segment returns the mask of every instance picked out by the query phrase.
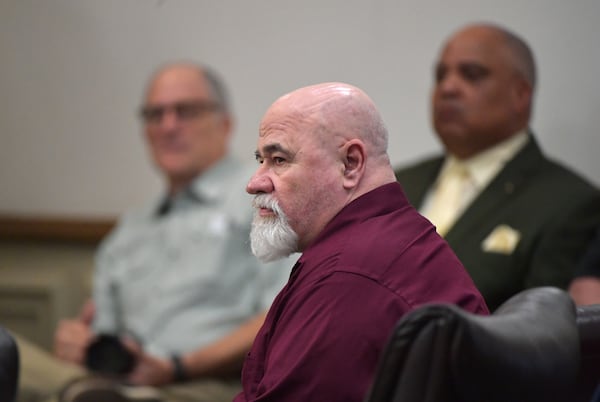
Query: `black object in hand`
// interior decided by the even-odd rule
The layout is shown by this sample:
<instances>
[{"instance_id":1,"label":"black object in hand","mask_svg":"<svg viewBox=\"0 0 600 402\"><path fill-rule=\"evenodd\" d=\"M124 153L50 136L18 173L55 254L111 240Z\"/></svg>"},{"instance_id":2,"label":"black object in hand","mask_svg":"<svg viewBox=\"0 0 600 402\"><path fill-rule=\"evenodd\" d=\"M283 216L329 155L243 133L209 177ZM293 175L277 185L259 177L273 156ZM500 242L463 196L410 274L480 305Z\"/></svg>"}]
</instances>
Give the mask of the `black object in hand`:
<instances>
[{"instance_id":1,"label":"black object in hand","mask_svg":"<svg viewBox=\"0 0 600 402\"><path fill-rule=\"evenodd\" d=\"M134 356L129 350L128 351L116 335L103 334L98 336L96 340L89 345L86 355L86 364L87 368L95 372L104 374L121 375L129 373L132 369L134 364Z\"/></svg>"}]
</instances>

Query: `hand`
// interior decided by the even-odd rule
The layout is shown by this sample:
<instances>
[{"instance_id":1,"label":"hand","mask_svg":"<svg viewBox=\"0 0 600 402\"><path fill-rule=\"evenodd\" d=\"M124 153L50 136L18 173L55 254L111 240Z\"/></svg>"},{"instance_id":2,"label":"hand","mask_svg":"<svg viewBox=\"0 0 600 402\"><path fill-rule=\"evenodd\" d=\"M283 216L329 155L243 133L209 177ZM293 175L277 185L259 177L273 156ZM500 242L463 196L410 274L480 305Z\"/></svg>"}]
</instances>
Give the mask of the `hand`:
<instances>
[{"instance_id":1,"label":"hand","mask_svg":"<svg viewBox=\"0 0 600 402\"><path fill-rule=\"evenodd\" d=\"M162 359L146 354L136 342L130 339L122 339L125 346L134 356L135 361L134 366L127 379L131 383L137 385L149 385L158 386L167 384L173 382L174 367L171 361L167 359Z\"/></svg>"},{"instance_id":2,"label":"hand","mask_svg":"<svg viewBox=\"0 0 600 402\"><path fill-rule=\"evenodd\" d=\"M84 304L79 317L72 319L61 320L58 325L54 339L54 353L59 359L80 365L84 365L86 351L88 346L94 338L94 334L91 332L90 325L94 315L94 303L90 300Z\"/></svg>"}]
</instances>

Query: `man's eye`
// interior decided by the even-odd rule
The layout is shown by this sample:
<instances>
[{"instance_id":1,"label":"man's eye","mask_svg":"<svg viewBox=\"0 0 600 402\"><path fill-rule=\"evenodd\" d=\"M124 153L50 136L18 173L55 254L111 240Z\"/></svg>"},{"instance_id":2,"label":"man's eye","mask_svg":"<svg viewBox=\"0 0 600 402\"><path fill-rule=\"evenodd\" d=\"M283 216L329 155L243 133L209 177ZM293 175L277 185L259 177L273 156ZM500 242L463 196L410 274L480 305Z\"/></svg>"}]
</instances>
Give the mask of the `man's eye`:
<instances>
[{"instance_id":1,"label":"man's eye","mask_svg":"<svg viewBox=\"0 0 600 402\"><path fill-rule=\"evenodd\" d=\"M146 122L152 123L157 122L161 120L164 113L164 108L160 107L145 107L141 110L140 114L143 120Z\"/></svg>"},{"instance_id":2,"label":"man's eye","mask_svg":"<svg viewBox=\"0 0 600 402\"><path fill-rule=\"evenodd\" d=\"M481 66L474 65L465 66L461 69L461 73L464 78L470 82L474 82L479 81L489 75L489 70Z\"/></svg>"},{"instance_id":3,"label":"man's eye","mask_svg":"<svg viewBox=\"0 0 600 402\"><path fill-rule=\"evenodd\" d=\"M439 82L438 83L443 80L446 74L447 70L448 69L441 67L437 67L434 73L434 76L435 82Z\"/></svg>"},{"instance_id":4,"label":"man's eye","mask_svg":"<svg viewBox=\"0 0 600 402\"><path fill-rule=\"evenodd\" d=\"M178 117L180 118L187 119L192 118L196 116L200 113L201 109L198 105L190 103L183 103L177 104L174 108Z\"/></svg>"},{"instance_id":5,"label":"man's eye","mask_svg":"<svg viewBox=\"0 0 600 402\"><path fill-rule=\"evenodd\" d=\"M280 165L285 163L285 159L281 157L273 157L272 159L274 164L276 165Z\"/></svg>"}]
</instances>

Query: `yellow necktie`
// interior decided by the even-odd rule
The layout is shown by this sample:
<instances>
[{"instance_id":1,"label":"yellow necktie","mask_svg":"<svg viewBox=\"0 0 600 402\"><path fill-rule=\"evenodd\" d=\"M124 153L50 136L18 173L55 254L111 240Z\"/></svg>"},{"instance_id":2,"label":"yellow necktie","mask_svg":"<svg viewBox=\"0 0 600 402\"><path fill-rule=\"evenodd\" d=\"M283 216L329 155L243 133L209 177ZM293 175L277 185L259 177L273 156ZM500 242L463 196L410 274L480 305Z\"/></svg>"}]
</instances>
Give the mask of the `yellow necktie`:
<instances>
[{"instance_id":1,"label":"yellow necktie","mask_svg":"<svg viewBox=\"0 0 600 402\"><path fill-rule=\"evenodd\" d=\"M451 164L441 176L432 198L430 207L426 212L426 216L436 227L437 232L443 237L450 229L457 217L459 212L462 208L462 195L465 190L465 186L468 182L469 174L464 165L460 164Z\"/></svg>"}]
</instances>

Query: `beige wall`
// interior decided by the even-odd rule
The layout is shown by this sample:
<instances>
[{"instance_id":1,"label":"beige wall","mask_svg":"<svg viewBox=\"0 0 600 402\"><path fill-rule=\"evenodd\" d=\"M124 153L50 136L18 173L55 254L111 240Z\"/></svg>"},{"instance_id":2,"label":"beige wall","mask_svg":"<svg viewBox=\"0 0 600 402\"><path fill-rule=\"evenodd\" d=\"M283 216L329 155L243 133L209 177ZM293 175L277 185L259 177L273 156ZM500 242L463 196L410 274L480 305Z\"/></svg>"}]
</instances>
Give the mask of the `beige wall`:
<instances>
[{"instance_id":1,"label":"beige wall","mask_svg":"<svg viewBox=\"0 0 600 402\"><path fill-rule=\"evenodd\" d=\"M82 303L91 291L91 276L95 246L69 242L50 241L46 242L32 241L21 241L17 242L2 240L0 244L0 324L22 335L47 349L51 349L54 330L60 318L72 317L77 314Z\"/></svg>"},{"instance_id":2,"label":"beige wall","mask_svg":"<svg viewBox=\"0 0 600 402\"><path fill-rule=\"evenodd\" d=\"M230 85L238 118L234 152L250 161L253 155L257 124L264 110L276 97L296 87L321 81L342 80L363 87L380 106L391 132L390 152L394 163L403 163L439 149L428 123L428 100L433 60L443 38L460 25L472 20L492 20L519 31L534 47L540 66L540 85L533 126L545 150L600 183L600 167L596 154L600 146L599 82L600 54L597 50L599 2L595 0L562 1L556 0L503 1L459 0L450 2L441 0L368 1L360 0L255 1L161 0L51 0L0 0L0 184L0 212L112 216L144 200L159 190L159 180L148 163L135 114L145 78L158 63L175 58L191 58L205 61L222 71Z\"/></svg>"}]
</instances>

